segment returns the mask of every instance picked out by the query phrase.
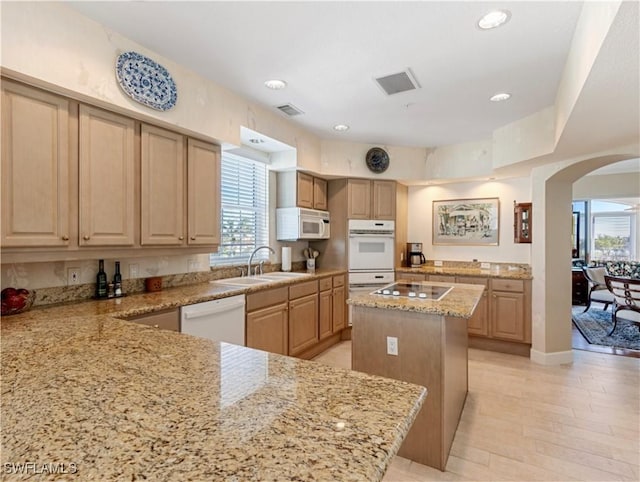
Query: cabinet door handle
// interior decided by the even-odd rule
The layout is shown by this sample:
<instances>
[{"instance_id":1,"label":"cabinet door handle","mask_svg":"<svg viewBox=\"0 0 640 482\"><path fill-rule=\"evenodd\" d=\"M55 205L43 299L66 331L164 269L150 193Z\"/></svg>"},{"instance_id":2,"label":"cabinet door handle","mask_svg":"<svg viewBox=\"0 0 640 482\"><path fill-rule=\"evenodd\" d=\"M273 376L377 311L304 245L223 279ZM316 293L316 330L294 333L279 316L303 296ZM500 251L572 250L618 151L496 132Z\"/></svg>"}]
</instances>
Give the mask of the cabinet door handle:
<instances>
[{"instance_id":1,"label":"cabinet door handle","mask_svg":"<svg viewBox=\"0 0 640 482\"><path fill-rule=\"evenodd\" d=\"M159 325L158 324L154 324L153 327L155 328L159 328Z\"/></svg>"},{"instance_id":2,"label":"cabinet door handle","mask_svg":"<svg viewBox=\"0 0 640 482\"><path fill-rule=\"evenodd\" d=\"M178 239L180 240L184 240L184 236L179 236Z\"/></svg>"},{"instance_id":3,"label":"cabinet door handle","mask_svg":"<svg viewBox=\"0 0 640 482\"><path fill-rule=\"evenodd\" d=\"M492 296L493 298L497 298L497 295L493 294Z\"/></svg>"},{"instance_id":4,"label":"cabinet door handle","mask_svg":"<svg viewBox=\"0 0 640 482\"><path fill-rule=\"evenodd\" d=\"M62 238L63 241L68 241L69 239L69 237L65 235L63 235Z\"/></svg>"},{"instance_id":5,"label":"cabinet door handle","mask_svg":"<svg viewBox=\"0 0 640 482\"><path fill-rule=\"evenodd\" d=\"M191 240L196 240L196 237L195 236L191 236L190 239Z\"/></svg>"},{"instance_id":6,"label":"cabinet door handle","mask_svg":"<svg viewBox=\"0 0 640 482\"><path fill-rule=\"evenodd\" d=\"M84 238L83 239L86 241L88 241L90 238L90 236L86 235L82 237Z\"/></svg>"}]
</instances>

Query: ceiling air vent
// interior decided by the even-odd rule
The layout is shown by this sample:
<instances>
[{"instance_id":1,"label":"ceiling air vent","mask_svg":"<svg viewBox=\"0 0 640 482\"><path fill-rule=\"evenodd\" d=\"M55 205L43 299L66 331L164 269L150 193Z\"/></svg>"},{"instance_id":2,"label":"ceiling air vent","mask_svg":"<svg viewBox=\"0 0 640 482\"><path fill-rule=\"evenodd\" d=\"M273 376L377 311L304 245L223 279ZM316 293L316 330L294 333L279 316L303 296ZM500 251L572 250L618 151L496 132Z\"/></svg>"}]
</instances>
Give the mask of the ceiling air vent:
<instances>
[{"instance_id":1,"label":"ceiling air vent","mask_svg":"<svg viewBox=\"0 0 640 482\"><path fill-rule=\"evenodd\" d=\"M417 90L420 86L408 68L406 71L377 78L374 79L377 83L387 95L391 95L412 90Z\"/></svg>"},{"instance_id":2,"label":"ceiling air vent","mask_svg":"<svg viewBox=\"0 0 640 482\"><path fill-rule=\"evenodd\" d=\"M289 116L294 116L298 115L303 114L303 111L302 111L296 107L291 104L286 104L282 105L276 106L277 109Z\"/></svg>"}]
</instances>

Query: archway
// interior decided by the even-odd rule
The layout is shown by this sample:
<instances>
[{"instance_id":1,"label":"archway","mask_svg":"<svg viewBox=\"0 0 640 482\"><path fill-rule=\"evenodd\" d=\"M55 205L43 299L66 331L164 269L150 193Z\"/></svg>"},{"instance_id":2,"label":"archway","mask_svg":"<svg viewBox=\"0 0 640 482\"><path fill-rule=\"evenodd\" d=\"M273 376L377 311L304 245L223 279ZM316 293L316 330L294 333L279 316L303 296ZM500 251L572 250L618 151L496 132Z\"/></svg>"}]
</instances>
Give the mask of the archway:
<instances>
[{"instance_id":1,"label":"archway","mask_svg":"<svg viewBox=\"0 0 640 482\"><path fill-rule=\"evenodd\" d=\"M637 146L623 153L603 155L586 159L577 159L539 167L532 170L532 200L535 207L536 232L533 237L531 262L533 279L532 288L532 340L531 359L542 364L571 363L573 359L571 341L571 251L570 247L572 206L572 187L574 182L588 173L599 168L613 163L638 157Z\"/></svg>"}]
</instances>

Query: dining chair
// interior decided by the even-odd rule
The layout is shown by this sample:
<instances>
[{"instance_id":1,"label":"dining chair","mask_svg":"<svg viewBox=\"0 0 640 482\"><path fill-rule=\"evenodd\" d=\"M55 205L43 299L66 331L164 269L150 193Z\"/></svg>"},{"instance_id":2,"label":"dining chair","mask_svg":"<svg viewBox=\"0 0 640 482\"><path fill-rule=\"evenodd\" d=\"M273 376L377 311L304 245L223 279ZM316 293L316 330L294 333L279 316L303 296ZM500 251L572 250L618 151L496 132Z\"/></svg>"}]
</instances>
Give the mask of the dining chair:
<instances>
[{"instance_id":1,"label":"dining chair","mask_svg":"<svg viewBox=\"0 0 640 482\"><path fill-rule=\"evenodd\" d=\"M604 303L604 310L607 310L608 306L614 303L614 296L607 288L605 280L607 273L606 268L602 267L583 267L583 273L589 284L589 294L587 298L587 305L583 313L588 311L590 309L592 301Z\"/></svg>"},{"instance_id":2,"label":"dining chair","mask_svg":"<svg viewBox=\"0 0 640 482\"><path fill-rule=\"evenodd\" d=\"M615 330L620 312L626 312L622 318L636 324L640 331L640 279L610 276L606 275L605 280L607 288L614 298L614 308L612 311L613 328L608 335L610 336Z\"/></svg>"}]
</instances>

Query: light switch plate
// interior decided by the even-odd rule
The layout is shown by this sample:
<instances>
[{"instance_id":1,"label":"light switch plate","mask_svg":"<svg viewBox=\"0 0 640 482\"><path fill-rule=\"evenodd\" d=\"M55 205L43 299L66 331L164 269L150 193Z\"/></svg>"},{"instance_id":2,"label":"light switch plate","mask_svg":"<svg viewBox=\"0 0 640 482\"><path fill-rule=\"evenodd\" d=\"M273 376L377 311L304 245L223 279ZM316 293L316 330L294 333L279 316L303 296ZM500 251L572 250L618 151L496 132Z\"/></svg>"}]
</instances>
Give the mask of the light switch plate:
<instances>
[{"instance_id":1,"label":"light switch plate","mask_svg":"<svg viewBox=\"0 0 640 482\"><path fill-rule=\"evenodd\" d=\"M435 260L434 262L434 266L438 267L442 267L443 266L443 262L440 260Z\"/></svg>"},{"instance_id":2,"label":"light switch plate","mask_svg":"<svg viewBox=\"0 0 640 482\"><path fill-rule=\"evenodd\" d=\"M483 269L491 269L491 264L486 262L482 262L480 265L480 268Z\"/></svg>"}]
</instances>

